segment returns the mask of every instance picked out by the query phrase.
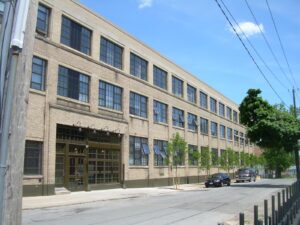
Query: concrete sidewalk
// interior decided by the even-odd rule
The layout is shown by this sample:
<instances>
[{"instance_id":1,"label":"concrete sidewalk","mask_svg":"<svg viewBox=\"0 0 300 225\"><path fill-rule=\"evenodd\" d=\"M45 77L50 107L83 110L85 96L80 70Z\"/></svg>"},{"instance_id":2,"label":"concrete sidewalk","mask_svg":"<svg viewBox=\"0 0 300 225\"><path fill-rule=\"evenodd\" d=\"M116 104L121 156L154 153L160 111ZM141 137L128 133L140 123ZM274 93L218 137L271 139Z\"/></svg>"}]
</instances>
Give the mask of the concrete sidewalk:
<instances>
[{"instance_id":1,"label":"concrete sidewalk","mask_svg":"<svg viewBox=\"0 0 300 225\"><path fill-rule=\"evenodd\" d=\"M147 188L132 188L124 189L120 188L116 189L101 190L86 192L71 192L70 194L66 194L47 196L27 197L23 197L22 206L23 210L44 208L55 207L70 205L81 204L100 201L105 201L121 199L137 198L142 197L155 196L171 194L174 194L179 191L198 190L205 187L203 183L197 184L181 184L177 190L176 190L174 186L159 187Z\"/></svg>"}]
</instances>

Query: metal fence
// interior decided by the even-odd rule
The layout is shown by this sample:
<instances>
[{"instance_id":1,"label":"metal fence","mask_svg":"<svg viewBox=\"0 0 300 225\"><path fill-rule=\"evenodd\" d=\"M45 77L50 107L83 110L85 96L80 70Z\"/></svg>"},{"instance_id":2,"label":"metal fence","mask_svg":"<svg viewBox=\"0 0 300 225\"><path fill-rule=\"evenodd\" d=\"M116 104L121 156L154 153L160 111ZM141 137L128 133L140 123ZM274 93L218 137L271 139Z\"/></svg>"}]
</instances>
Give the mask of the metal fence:
<instances>
[{"instance_id":1,"label":"metal fence","mask_svg":"<svg viewBox=\"0 0 300 225\"><path fill-rule=\"evenodd\" d=\"M300 208L300 182L298 181L280 191L276 195L272 195L270 203L268 200L264 200L264 204L263 209L264 209L263 218L259 218L258 211L258 207L256 204L254 207L254 211L253 215L254 219L253 225L296 225L300 224L300 216L299 212ZM245 225L245 214L240 212L239 217L239 225Z\"/></svg>"}]
</instances>

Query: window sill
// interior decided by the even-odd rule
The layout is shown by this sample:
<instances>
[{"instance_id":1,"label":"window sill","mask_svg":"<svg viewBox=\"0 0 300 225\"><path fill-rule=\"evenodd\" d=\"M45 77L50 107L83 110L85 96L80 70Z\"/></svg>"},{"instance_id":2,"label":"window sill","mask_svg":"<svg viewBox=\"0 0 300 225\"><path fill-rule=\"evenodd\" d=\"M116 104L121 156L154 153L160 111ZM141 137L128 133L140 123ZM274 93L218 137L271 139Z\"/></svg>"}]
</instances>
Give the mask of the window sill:
<instances>
[{"instance_id":1,"label":"window sill","mask_svg":"<svg viewBox=\"0 0 300 225\"><path fill-rule=\"evenodd\" d=\"M217 139L218 139L218 136L215 136L211 135L212 138Z\"/></svg>"},{"instance_id":2,"label":"window sill","mask_svg":"<svg viewBox=\"0 0 300 225\"><path fill-rule=\"evenodd\" d=\"M226 141L226 138L220 138L220 140Z\"/></svg>"},{"instance_id":3,"label":"window sill","mask_svg":"<svg viewBox=\"0 0 300 225\"><path fill-rule=\"evenodd\" d=\"M130 117L136 119L142 120L148 122L149 122L149 119L147 118L141 117L134 115L130 114Z\"/></svg>"},{"instance_id":4,"label":"window sill","mask_svg":"<svg viewBox=\"0 0 300 225\"><path fill-rule=\"evenodd\" d=\"M206 136L210 136L206 133L202 133L201 131L201 135Z\"/></svg>"},{"instance_id":5,"label":"window sill","mask_svg":"<svg viewBox=\"0 0 300 225\"><path fill-rule=\"evenodd\" d=\"M184 127L180 127L176 126L173 125L174 130L175 129L182 130L184 131L186 129Z\"/></svg>"},{"instance_id":6,"label":"window sill","mask_svg":"<svg viewBox=\"0 0 300 225\"><path fill-rule=\"evenodd\" d=\"M122 115L124 114L123 111L120 111L108 108L104 107L98 106L98 110L103 110L104 111L111 112Z\"/></svg>"},{"instance_id":7,"label":"window sill","mask_svg":"<svg viewBox=\"0 0 300 225\"><path fill-rule=\"evenodd\" d=\"M29 92L32 93L37 94L42 96L46 96L46 95L45 91L34 89L30 88Z\"/></svg>"},{"instance_id":8,"label":"window sill","mask_svg":"<svg viewBox=\"0 0 300 225\"><path fill-rule=\"evenodd\" d=\"M188 129L188 133L189 132L196 134L199 132L197 131Z\"/></svg>"},{"instance_id":9,"label":"window sill","mask_svg":"<svg viewBox=\"0 0 300 225\"><path fill-rule=\"evenodd\" d=\"M128 167L130 168L128 169L149 169L149 166L140 166L136 165L132 165Z\"/></svg>"},{"instance_id":10,"label":"window sill","mask_svg":"<svg viewBox=\"0 0 300 225\"><path fill-rule=\"evenodd\" d=\"M160 122L153 122L153 124L160 125L167 127L168 127L170 126L166 123Z\"/></svg>"},{"instance_id":11,"label":"window sill","mask_svg":"<svg viewBox=\"0 0 300 225\"><path fill-rule=\"evenodd\" d=\"M23 175L23 179L43 179L43 175Z\"/></svg>"},{"instance_id":12,"label":"window sill","mask_svg":"<svg viewBox=\"0 0 300 225\"><path fill-rule=\"evenodd\" d=\"M169 168L169 166L165 166L161 165L163 166L154 166L155 169L161 169L165 168L165 169Z\"/></svg>"},{"instance_id":13,"label":"window sill","mask_svg":"<svg viewBox=\"0 0 300 225\"><path fill-rule=\"evenodd\" d=\"M57 96L57 99L60 100L61 100L74 103L77 104L90 107L90 104L88 103L83 102L78 100L66 97L61 96Z\"/></svg>"}]
</instances>

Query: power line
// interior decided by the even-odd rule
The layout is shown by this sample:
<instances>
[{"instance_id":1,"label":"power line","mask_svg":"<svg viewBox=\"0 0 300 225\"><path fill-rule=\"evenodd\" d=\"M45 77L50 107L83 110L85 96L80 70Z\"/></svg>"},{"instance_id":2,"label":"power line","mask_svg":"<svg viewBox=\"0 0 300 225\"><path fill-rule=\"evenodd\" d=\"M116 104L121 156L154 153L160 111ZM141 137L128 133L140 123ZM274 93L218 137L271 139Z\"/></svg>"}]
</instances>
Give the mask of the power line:
<instances>
[{"instance_id":1,"label":"power line","mask_svg":"<svg viewBox=\"0 0 300 225\"><path fill-rule=\"evenodd\" d=\"M270 14L274 28L276 32L278 40L279 40L280 46L282 51L287 65L289 70L289 72L293 80L296 87L297 87L297 84L292 71L286 55L286 53L283 46L278 30L274 19L273 14L269 5L268 0L266 0L266 5L267 3L268 10Z\"/></svg>"},{"instance_id":2,"label":"power line","mask_svg":"<svg viewBox=\"0 0 300 225\"><path fill-rule=\"evenodd\" d=\"M281 71L292 86L293 86L293 83L292 83L283 69L273 50L272 49L272 48L269 42L263 32L260 26L259 25L258 21L255 16L247 0L245 0L247 6L256 24L260 31L261 36L262 35L265 42L273 57Z\"/></svg>"},{"instance_id":3,"label":"power line","mask_svg":"<svg viewBox=\"0 0 300 225\"><path fill-rule=\"evenodd\" d=\"M288 90L289 88L282 82L279 79L267 64L263 58L256 49L241 27L232 14L226 5L223 1L224 0L220 0L226 10L232 19L238 27L247 41L248 43L259 58L263 63L264 65L273 76L279 83L283 88Z\"/></svg>"},{"instance_id":4,"label":"power line","mask_svg":"<svg viewBox=\"0 0 300 225\"><path fill-rule=\"evenodd\" d=\"M230 25L234 31L236 35L245 49L248 54L252 60L263 77L269 85L273 91L285 106L287 107L286 103L283 100L277 92L273 87L267 78L264 73L256 62L254 58L249 50L238 33L225 12L222 7L219 3L218 0L215 0L216 3Z\"/></svg>"}]
</instances>

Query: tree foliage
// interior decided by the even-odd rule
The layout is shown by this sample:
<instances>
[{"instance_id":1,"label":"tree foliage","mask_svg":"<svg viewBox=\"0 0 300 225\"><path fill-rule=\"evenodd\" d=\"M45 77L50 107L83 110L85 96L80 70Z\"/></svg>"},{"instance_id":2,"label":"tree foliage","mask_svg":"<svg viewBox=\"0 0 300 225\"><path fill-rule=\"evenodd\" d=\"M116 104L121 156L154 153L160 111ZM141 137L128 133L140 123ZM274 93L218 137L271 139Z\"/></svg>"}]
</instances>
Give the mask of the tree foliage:
<instances>
[{"instance_id":1,"label":"tree foliage","mask_svg":"<svg viewBox=\"0 0 300 225\"><path fill-rule=\"evenodd\" d=\"M265 160L266 167L271 170L275 170L276 172L276 177L281 177L281 172L285 170L290 167L293 163L294 161L293 154L289 152L287 152L282 149L273 149L267 148L269 149L265 149L263 153L263 156Z\"/></svg>"},{"instance_id":2,"label":"tree foliage","mask_svg":"<svg viewBox=\"0 0 300 225\"><path fill-rule=\"evenodd\" d=\"M167 158L167 162L172 169L172 165L174 165L176 169L175 172L176 181L173 174L173 184L175 184L177 189L179 182L179 180L177 171L178 165L184 165L186 153L187 151L187 142L181 137L179 133L177 133L173 135L172 139L168 142L167 153L168 157Z\"/></svg>"},{"instance_id":3,"label":"tree foliage","mask_svg":"<svg viewBox=\"0 0 300 225\"><path fill-rule=\"evenodd\" d=\"M289 112L281 108L272 106L260 96L261 92L259 89L248 89L248 94L244 99L241 104L239 108L240 112L240 120L243 125L247 126L247 134L251 141L255 143L259 146L265 148L272 148L270 149L278 148L283 149L286 151L292 151L295 144L300 137L300 124L299 120L295 119Z\"/></svg>"},{"instance_id":4,"label":"tree foliage","mask_svg":"<svg viewBox=\"0 0 300 225\"><path fill-rule=\"evenodd\" d=\"M208 147L204 147L202 148L201 149L200 159L201 163L201 168L205 170L207 175L209 175L210 170L212 165L211 160L211 155Z\"/></svg>"}]
</instances>

